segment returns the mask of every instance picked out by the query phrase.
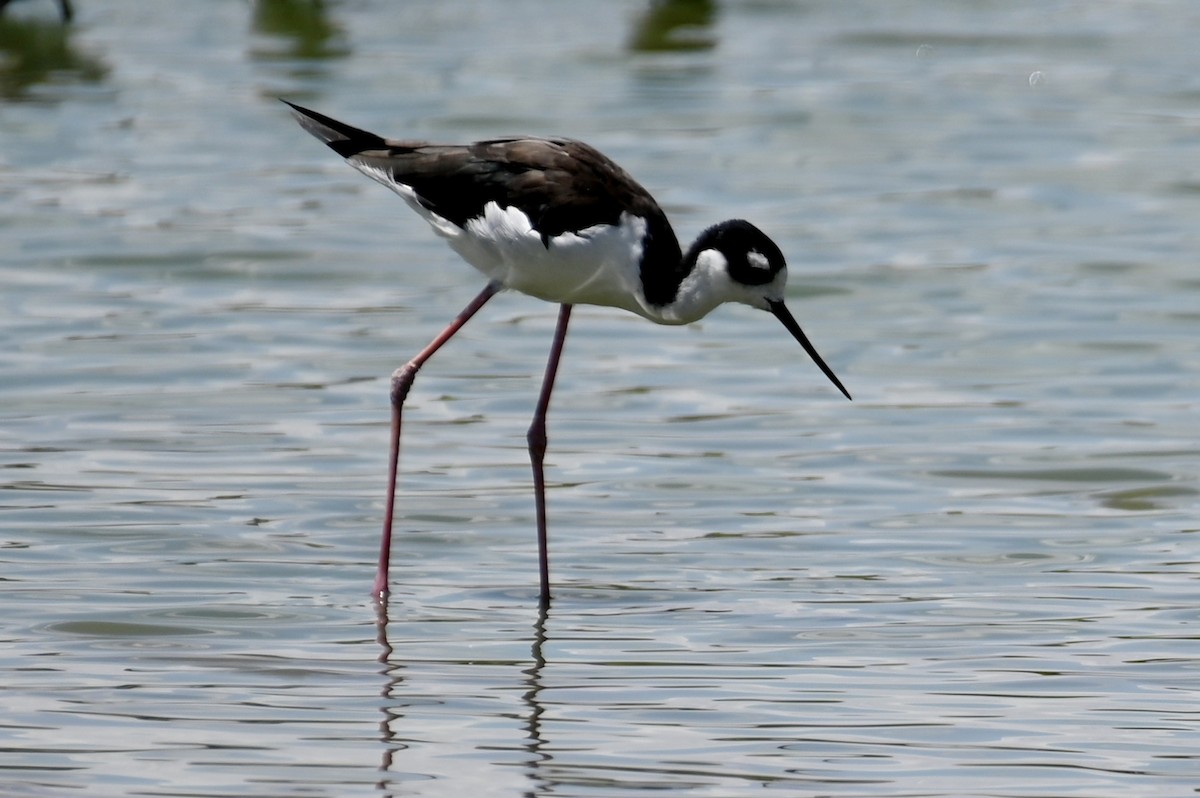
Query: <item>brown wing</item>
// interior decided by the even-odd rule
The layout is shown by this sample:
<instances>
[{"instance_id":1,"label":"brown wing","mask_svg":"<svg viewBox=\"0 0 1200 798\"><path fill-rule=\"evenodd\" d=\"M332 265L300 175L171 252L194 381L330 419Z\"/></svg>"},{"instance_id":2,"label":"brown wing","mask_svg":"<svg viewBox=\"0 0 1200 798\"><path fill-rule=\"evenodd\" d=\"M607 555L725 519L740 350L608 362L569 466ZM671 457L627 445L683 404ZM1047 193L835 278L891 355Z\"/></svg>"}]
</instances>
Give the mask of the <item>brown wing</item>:
<instances>
[{"instance_id":1,"label":"brown wing","mask_svg":"<svg viewBox=\"0 0 1200 798\"><path fill-rule=\"evenodd\" d=\"M643 245L641 276L646 298L655 305L670 302L688 267L684 266L679 243L664 213L649 193L634 178L593 147L571 138L502 137L466 145L440 145L416 141L388 140L288 102L303 127L349 161L362 167L373 176L411 188L421 205L460 227L481 216L489 202L522 210L547 246L556 235L604 224L616 225L625 211L646 221L647 229Z\"/></svg>"},{"instance_id":2,"label":"brown wing","mask_svg":"<svg viewBox=\"0 0 1200 798\"><path fill-rule=\"evenodd\" d=\"M427 143L388 141L386 150L363 151L351 157L376 170L383 170L395 182L411 187L423 206L461 227L482 215L488 202L522 210L547 247L554 236L603 224L616 225L624 212L646 219L647 229L642 245L641 283L647 300L656 305L672 302L679 284L690 268L683 264L679 242L662 210L648 192L618 165L589 145L573 139L525 138L492 139L464 146L431 145Z\"/></svg>"},{"instance_id":3,"label":"brown wing","mask_svg":"<svg viewBox=\"0 0 1200 798\"><path fill-rule=\"evenodd\" d=\"M459 226L481 215L489 202L522 210L545 241L560 234L602 224L616 224L624 212L665 223L665 217L649 193L616 164L590 146L576 140L523 137L486 140L463 146L435 145L417 142L387 141L387 149L361 151L350 158L389 175L395 182L410 187L424 206Z\"/></svg>"}]
</instances>

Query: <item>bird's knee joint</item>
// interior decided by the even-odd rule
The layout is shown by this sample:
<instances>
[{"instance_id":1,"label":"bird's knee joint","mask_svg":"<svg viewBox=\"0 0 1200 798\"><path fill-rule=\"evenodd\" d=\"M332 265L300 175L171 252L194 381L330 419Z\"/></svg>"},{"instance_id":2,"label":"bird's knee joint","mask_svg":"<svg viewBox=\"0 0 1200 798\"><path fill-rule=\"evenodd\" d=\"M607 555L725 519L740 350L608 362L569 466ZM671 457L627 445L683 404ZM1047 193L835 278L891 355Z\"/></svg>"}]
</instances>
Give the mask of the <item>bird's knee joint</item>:
<instances>
[{"instance_id":1,"label":"bird's knee joint","mask_svg":"<svg viewBox=\"0 0 1200 798\"><path fill-rule=\"evenodd\" d=\"M532 458L539 459L543 457L547 447L548 440L545 426L536 424L531 426L527 433L527 441L529 450Z\"/></svg>"},{"instance_id":2,"label":"bird's knee joint","mask_svg":"<svg viewBox=\"0 0 1200 798\"><path fill-rule=\"evenodd\" d=\"M419 367L411 362L393 372L391 380L391 401L394 406L402 405L415 379Z\"/></svg>"}]
</instances>

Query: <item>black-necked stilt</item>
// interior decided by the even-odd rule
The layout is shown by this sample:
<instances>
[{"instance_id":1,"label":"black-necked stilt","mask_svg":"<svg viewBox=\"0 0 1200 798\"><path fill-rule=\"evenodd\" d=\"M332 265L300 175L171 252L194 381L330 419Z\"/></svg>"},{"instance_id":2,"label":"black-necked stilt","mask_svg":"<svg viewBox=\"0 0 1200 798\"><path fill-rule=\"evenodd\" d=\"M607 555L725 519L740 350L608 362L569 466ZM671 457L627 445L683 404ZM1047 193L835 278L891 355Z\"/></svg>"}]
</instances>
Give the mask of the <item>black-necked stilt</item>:
<instances>
[{"instance_id":1,"label":"black-necked stilt","mask_svg":"<svg viewBox=\"0 0 1200 798\"><path fill-rule=\"evenodd\" d=\"M329 146L355 168L399 194L463 258L488 278L488 284L441 333L391 377L392 418L387 502L374 595L386 595L403 402L420 367L497 292L507 287L560 305L556 331L528 439L534 479L542 607L550 601L543 463L546 444L546 415L572 308L575 303L619 307L661 324L676 325L697 321L724 302L738 302L773 313L847 399L851 396L816 351L784 304L786 263L778 246L750 222L730 219L705 229L684 254L665 215L650 194L618 165L587 144L566 138L506 137L457 146L385 139L288 102L303 128Z\"/></svg>"}]
</instances>

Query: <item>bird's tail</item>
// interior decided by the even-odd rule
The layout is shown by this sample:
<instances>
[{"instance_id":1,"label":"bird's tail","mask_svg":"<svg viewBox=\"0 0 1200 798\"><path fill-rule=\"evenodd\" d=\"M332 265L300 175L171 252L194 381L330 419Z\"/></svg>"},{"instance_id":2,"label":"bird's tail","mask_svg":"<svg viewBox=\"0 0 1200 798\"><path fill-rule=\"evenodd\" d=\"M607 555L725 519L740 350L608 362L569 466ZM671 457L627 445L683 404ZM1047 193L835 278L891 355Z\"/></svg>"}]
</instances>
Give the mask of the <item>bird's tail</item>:
<instances>
[{"instance_id":1,"label":"bird's tail","mask_svg":"<svg viewBox=\"0 0 1200 798\"><path fill-rule=\"evenodd\" d=\"M385 139L375 134L351 126L285 100L280 100L290 107L297 120L306 131L325 143L342 157L347 158L368 150L387 150L389 145Z\"/></svg>"}]
</instances>

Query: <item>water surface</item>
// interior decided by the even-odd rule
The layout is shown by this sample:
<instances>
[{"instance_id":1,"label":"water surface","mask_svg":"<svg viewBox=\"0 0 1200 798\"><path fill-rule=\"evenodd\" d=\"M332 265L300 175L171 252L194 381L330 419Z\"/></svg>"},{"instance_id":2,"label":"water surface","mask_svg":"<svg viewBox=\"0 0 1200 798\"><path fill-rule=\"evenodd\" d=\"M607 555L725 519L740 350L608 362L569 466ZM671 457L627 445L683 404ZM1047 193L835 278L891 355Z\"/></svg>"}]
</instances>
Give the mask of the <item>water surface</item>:
<instances>
[{"instance_id":1,"label":"water surface","mask_svg":"<svg viewBox=\"0 0 1200 798\"><path fill-rule=\"evenodd\" d=\"M739 796L766 791L843 796L1163 796L1200 787L1196 741L1200 332L1197 9L1182 0L1119 3L387 3L78 1L76 23L63 29L49 0L11 6L0 20L0 530L4 577L0 779L10 795L299 796L404 795ZM539 618L525 432L554 323L554 307L512 294L499 297L425 368L409 401L392 599L380 613L369 598L384 485L388 377L479 290L480 281L389 193L359 176L297 128L275 98L286 97L383 134L462 140L508 132L577 135L608 151L656 193L685 240L717 219L745 216L775 236L791 262L790 306L856 399L845 402L769 316L730 307L689 328L659 328L613 309L578 309L552 408L548 468L555 606Z\"/></svg>"}]
</instances>

